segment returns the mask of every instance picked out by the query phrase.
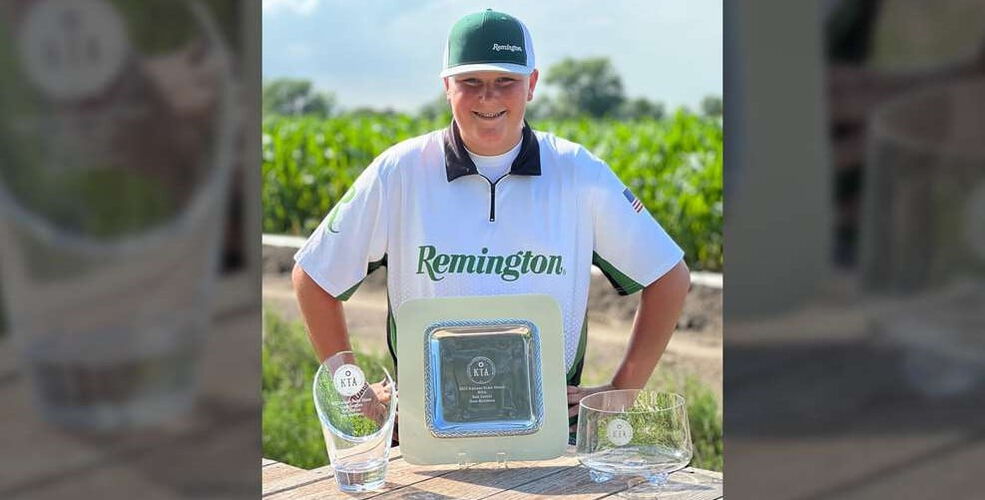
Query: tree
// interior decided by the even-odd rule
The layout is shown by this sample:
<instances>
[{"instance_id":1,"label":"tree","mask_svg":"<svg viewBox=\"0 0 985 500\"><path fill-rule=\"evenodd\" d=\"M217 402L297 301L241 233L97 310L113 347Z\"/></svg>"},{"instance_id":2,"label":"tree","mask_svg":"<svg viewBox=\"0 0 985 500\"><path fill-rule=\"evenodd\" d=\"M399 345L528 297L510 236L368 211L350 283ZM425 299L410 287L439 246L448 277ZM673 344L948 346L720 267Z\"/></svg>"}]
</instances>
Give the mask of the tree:
<instances>
[{"instance_id":1,"label":"tree","mask_svg":"<svg viewBox=\"0 0 985 500\"><path fill-rule=\"evenodd\" d=\"M553 65L548 69L545 82L559 87L559 92L553 107L556 115L563 116L575 116L585 114L595 117L616 116L625 99L621 80L608 58L600 57L579 60L567 58Z\"/></svg>"},{"instance_id":2,"label":"tree","mask_svg":"<svg viewBox=\"0 0 985 500\"><path fill-rule=\"evenodd\" d=\"M348 109L342 113L340 113L341 116L356 117L368 117L372 118L389 117L397 116L399 113L391 107L380 108L376 108L369 106L361 106L354 108Z\"/></svg>"},{"instance_id":3,"label":"tree","mask_svg":"<svg viewBox=\"0 0 985 500\"><path fill-rule=\"evenodd\" d=\"M723 114L723 102L721 98L716 96L707 96L702 100L701 105L702 111L705 116L712 117L721 117Z\"/></svg>"},{"instance_id":4,"label":"tree","mask_svg":"<svg viewBox=\"0 0 985 500\"><path fill-rule=\"evenodd\" d=\"M552 118L555 114L553 109L554 105L553 101L547 95L543 95L536 97L526 106L525 113L525 118L529 120L539 120Z\"/></svg>"},{"instance_id":5,"label":"tree","mask_svg":"<svg viewBox=\"0 0 985 500\"><path fill-rule=\"evenodd\" d=\"M311 81L299 79L281 78L264 84L262 95L262 106L265 114L295 115L312 115L325 118L331 114L335 106L335 97L330 93L314 91Z\"/></svg>"},{"instance_id":6,"label":"tree","mask_svg":"<svg viewBox=\"0 0 985 500\"><path fill-rule=\"evenodd\" d=\"M419 114L424 118L433 120L441 116L446 116L450 122L451 118L451 109L446 94L443 92L434 99L423 105L420 109Z\"/></svg>"},{"instance_id":7,"label":"tree","mask_svg":"<svg viewBox=\"0 0 985 500\"><path fill-rule=\"evenodd\" d=\"M650 118L658 120L664 118L666 113L663 103L657 103L650 101L646 98L640 97L625 102L620 114L623 119L641 119Z\"/></svg>"}]
</instances>

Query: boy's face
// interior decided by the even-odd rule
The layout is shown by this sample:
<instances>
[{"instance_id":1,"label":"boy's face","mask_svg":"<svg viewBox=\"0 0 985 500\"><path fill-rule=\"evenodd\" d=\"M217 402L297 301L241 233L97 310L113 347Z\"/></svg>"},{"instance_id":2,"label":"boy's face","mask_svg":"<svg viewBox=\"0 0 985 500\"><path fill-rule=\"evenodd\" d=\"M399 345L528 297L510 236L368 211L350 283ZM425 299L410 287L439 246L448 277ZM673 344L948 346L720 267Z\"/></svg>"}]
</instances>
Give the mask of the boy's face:
<instances>
[{"instance_id":1,"label":"boy's face","mask_svg":"<svg viewBox=\"0 0 985 500\"><path fill-rule=\"evenodd\" d=\"M480 155L489 156L505 153L518 143L521 134L526 103L532 99L539 72L535 70L529 76L525 76L506 72L486 71L464 73L444 78L445 89L454 117L466 146L472 152Z\"/></svg>"}]
</instances>

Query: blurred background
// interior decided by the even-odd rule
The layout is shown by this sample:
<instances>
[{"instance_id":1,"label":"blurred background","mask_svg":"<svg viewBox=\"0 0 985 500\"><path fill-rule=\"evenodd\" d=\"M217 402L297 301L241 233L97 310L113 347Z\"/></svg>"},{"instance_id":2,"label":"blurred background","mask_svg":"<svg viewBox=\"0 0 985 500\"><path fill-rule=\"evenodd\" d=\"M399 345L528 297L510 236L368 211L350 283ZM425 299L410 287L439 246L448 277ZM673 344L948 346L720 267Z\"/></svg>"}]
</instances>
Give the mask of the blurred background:
<instances>
[{"instance_id":1,"label":"blurred background","mask_svg":"<svg viewBox=\"0 0 985 500\"><path fill-rule=\"evenodd\" d=\"M232 0L16 0L0 4L0 330L0 498L240 498L258 495L259 364L259 171L259 135L259 41L260 5Z\"/></svg>"},{"instance_id":2,"label":"blurred background","mask_svg":"<svg viewBox=\"0 0 985 500\"><path fill-rule=\"evenodd\" d=\"M696 449L695 466L722 471L722 332L723 196L722 3L715 1L681 2L570 2L559 4L506 1L482 2L347 2L282 0L263 2L263 170L263 457L309 469L327 464L324 442L308 389L317 364L302 324L290 282L293 253L376 155L399 141L449 126L451 115L438 74L448 29L459 17L488 7L511 14L525 23L531 32L540 79L526 115L532 127L583 144L608 164L685 251L694 282L675 336L647 386L683 392L688 398ZM639 296L620 297L600 273L594 273L590 292L588 345L582 383L589 386L608 383L624 354ZM360 356L390 365L385 338L387 307L385 268L371 274L345 306L350 335Z\"/></svg>"},{"instance_id":3,"label":"blurred background","mask_svg":"<svg viewBox=\"0 0 985 500\"><path fill-rule=\"evenodd\" d=\"M985 444L981 410L985 401L985 304L983 235L985 231L985 49L985 3L980 1L834 0L814 2L725 2L727 270L725 358L727 496L734 498L846 499L859 498L951 498L975 495Z\"/></svg>"}]
</instances>

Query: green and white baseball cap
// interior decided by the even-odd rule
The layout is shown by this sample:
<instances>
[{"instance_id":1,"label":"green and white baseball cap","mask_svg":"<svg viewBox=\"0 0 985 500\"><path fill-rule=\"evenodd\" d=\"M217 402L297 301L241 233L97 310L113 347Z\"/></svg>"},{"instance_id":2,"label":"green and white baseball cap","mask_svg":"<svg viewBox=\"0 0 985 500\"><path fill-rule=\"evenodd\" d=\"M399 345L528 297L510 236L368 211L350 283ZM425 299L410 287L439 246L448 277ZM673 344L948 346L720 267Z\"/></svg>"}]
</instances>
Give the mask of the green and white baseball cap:
<instances>
[{"instance_id":1,"label":"green and white baseball cap","mask_svg":"<svg viewBox=\"0 0 985 500\"><path fill-rule=\"evenodd\" d=\"M517 19L507 14L488 9L484 11L467 15L458 20L450 30L445 48L443 69L439 76L444 77L472 71L500 71L525 75L531 74L535 68L533 47L529 31L524 24Z\"/></svg>"}]
</instances>

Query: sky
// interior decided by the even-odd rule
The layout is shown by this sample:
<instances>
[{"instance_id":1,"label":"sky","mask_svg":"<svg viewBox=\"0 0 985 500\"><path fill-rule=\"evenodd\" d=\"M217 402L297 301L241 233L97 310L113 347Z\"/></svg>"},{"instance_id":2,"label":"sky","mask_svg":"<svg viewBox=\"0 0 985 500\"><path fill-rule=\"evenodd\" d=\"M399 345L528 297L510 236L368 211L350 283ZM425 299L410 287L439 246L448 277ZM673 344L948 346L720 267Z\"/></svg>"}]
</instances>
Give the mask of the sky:
<instances>
[{"instance_id":1,"label":"sky","mask_svg":"<svg viewBox=\"0 0 985 500\"><path fill-rule=\"evenodd\" d=\"M513 15L525 23L531 32L537 65L543 76L551 65L564 58L609 57L622 80L627 98L642 97L665 104L669 110L683 105L698 110L701 99L708 95L722 96L723 35L722 0L552 1L489 0L482 2L463 0L402 1L392 0L263 0L263 78L293 77L311 80L318 89L334 93L340 106L349 109L365 106L413 112L442 93L440 73L445 36L453 23L465 14L491 8ZM535 94L552 93L542 80Z\"/></svg>"}]
</instances>

